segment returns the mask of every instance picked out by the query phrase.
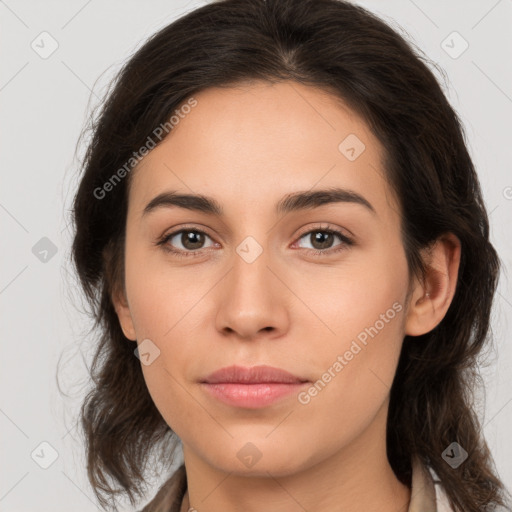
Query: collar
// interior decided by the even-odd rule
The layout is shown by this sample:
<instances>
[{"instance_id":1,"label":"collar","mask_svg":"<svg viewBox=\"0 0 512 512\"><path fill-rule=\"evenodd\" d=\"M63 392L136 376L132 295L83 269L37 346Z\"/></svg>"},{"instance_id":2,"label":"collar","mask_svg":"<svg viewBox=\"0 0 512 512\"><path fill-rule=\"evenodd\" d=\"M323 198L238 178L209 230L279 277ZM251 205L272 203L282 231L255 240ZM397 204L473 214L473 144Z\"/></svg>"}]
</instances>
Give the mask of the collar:
<instances>
[{"instance_id":1,"label":"collar","mask_svg":"<svg viewBox=\"0 0 512 512\"><path fill-rule=\"evenodd\" d=\"M449 504L448 500L440 481L437 479L437 475L431 469L424 466L416 456L412 460L412 471L411 494L411 498L408 512L452 512L453 510Z\"/></svg>"}]
</instances>

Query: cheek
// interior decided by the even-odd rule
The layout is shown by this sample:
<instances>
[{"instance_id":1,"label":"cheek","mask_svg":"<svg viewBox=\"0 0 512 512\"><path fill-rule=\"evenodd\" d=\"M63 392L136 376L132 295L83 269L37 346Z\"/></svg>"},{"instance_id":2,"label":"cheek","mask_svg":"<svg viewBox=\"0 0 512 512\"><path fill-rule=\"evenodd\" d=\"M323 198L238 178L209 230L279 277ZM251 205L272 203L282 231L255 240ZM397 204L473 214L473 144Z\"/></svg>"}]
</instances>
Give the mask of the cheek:
<instances>
[{"instance_id":1,"label":"cheek","mask_svg":"<svg viewBox=\"0 0 512 512\"><path fill-rule=\"evenodd\" d=\"M331 325L337 336L327 335L310 349L309 360L315 362L318 384L318 395L323 394L323 389L329 389L330 400L342 400L352 405L355 410L362 406L370 408L368 399L372 396L382 398L390 389L397 365L403 338L403 317L404 309L401 301L391 299L387 301L376 301L372 304L353 302L350 307L332 317Z\"/></svg>"},{"instance_id":2,"label":"cheek","mask_svg":"<svg viewBox=\"0 0 512 512\"><path fill-rule=\"evenodd\" d=\"M321 343L309 343L309 350L314 350L317 355L341 354L350 349L351 341L357 339L363 348L365 343L375 339L372 352L380 356L388 352L392 356L401 345L402 338L401 333L405 306L404 302L408 281L407 263L403 252L386 247L382 249L375 244L375 251L361 251L340 264L338 268L328 267L320 267L313 272L289 271L286 277L287 281L294 283L294 293L308 306L309 314L291 320L301 326L302 332L315 333L315 337L323 339Z\"/></svg>"},{"instance_id":3,"label":"cheek","mask_svg":"<svg viewBox=\"0 0 512 512\"><path fill-rule=\"evenodd\" d=\"M163 343L185 324L191 321L196 313L194 308L208 289L208 284L207 276L199 276L195 273L188 270L179 269L168 262L156 249L149 251L134 245L131 250L127 251L126 262L126 288L130 306L130 311L136 330L139 339L150 338L158 344Z\"/></svg>"},{"instance_id":4,"label":"cheek","mask_svg":"<svg viewBox=\"0 0 512 512\"><path fill-rule=\"evenodd\" d=\"M353 425L359 428L372 419L388 396L395 373L402 345L404 330L405 297L408 275L404 253L387 254L368 256L349 269L340 269L339 276L332 280L316 279L316 287L304 286L300 292L313 311L318 312L323 325L318 332L324 332L322 336L314 335L318 342L308 348L309 353L303 353L302 357L314 363L318 380L303 397L303 403L314 408L330 409L329 416L335 424ZM306 324L303 332L308 332Z\"/></svg>"},{"instance_id":5,"label":"cheek","mask_svg":"<svg viewBox=\"0 0 512 512\"><path fill-rule=\"evenodd\" d=\"M341 333L334 342L329 335L315 350L310 352L310 362L314 362L317 369L317 380L298 397L301 410L296 415L297 427L304 430L304 443L321 432L322 439L311 449L328 454L350 444L368 429L386 402L396 370L402 342L402 327L403 309L398 301L390 303L378 300L372 304L362 303L359 311L357 302L337 317L337 322L333 324L337 333Z\"/></svg>"},{"instance_id":6,"label":"cheek","mask_svg":"<svg viewBox=\"0 0 512 512\"><path fill-rule=\"evenodd\" d=\"M164 262L163 257L155 258L151 263L151 257L136 248L126 254L126 286L130 307L130 312L135 327L140 353L146 348L150 355L150 364L141 364L143 375L149 392L155 405L171 428L181 432L180 424L188 425L194 410L190 405L191 396L184 388L187 370L195 358L198 350L197 335L190 334L197 331L197 321L206 314L201 312L205 302L201 300L218 277L210 276L211 285L208 285L208 276L199 276L189 271L181 271Z\"/></svg>"}]
</instances>

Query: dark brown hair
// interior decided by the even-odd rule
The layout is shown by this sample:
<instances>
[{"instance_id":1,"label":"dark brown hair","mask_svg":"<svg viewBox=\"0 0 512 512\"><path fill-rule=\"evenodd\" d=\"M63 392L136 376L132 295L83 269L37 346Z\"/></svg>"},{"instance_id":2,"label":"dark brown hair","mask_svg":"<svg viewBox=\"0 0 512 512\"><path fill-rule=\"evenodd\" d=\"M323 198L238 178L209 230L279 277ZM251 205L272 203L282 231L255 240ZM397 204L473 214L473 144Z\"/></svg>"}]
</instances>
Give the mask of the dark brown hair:
<instances>
[{"instance_id":1,"label":"dark brown hair","mask_svg":"<svg viewBox=\"0 0 512 512\"><path fill-rule=\"evenodd\" d=\"M115 183L104 199L95 195L147 140L157 127L166 122L189 97L209 87L226 87L253 80L276 81L289 80L320 88L342 99L365 120L385 150L385 173L400 203L403 242L411 275L424 276L425 267L419 253L444 233L452 232L460 239L462 251L456 293L443 321L429 333L413 338L406 335L392 388L387 427L387 453L394 472L403 483L410 485L412 455L436 471L455 510L467 512L487 511L504 502L506 491L496 474L471 398L478 380L478 355L490 337L490 314L501 262L489 240L489 223L477 175L467 149L462 125L420 52L385 23L362 7L340 0L220 0L194 10L154 34L128 61L115 79L100 110L89 127L92 135L83 160L83 171L73 205L74 237L71 256L101 335L90 371L93 385L82 406L81 423L86 440L88 477L103 507L117 494L127 495L133 504L135 496L142 496L148 457L158 449L157 463L165 464L174 451L177 438L156 408L145 385L139 360L134 356L134 344L123 335L112 301L112 294L124 289L124 238L130 173ZM442 459L442 452L455 441L470 454L466 461L455 470Z\"/></svg>"}]
</instances>

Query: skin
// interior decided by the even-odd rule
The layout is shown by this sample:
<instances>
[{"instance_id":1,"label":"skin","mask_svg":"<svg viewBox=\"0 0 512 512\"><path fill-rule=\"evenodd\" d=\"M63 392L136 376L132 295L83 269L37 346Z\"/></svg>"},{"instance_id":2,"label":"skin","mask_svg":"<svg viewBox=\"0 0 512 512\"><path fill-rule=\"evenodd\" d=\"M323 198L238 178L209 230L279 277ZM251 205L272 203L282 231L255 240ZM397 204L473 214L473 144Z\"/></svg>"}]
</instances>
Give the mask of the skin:
<instances>
[{"instance_id":1,"label":"skin","mask_svg":"<svg viewBox=\"0 0 512 512\"><path fill-rule=\"evenodd\" d=\"M292 82L274 84L255 82L224 89L211 88L195 95L198 104L132 172L126 230L125 291L112 298L125 336L139 343L148 337L161 353L150 365L141 365L148 389L163 418L182 440L189 489L180 510L217 511L358 511L362 510L407 511L411 491L397 480L386 457L385 436L389 394L405 333L415 336L432 330L444 317L454 294L460 258L460 243L451 233L439 239L430 253L423 254L430 267L425 282L410 279L400 233L400 210L382 167L383 147L364 122L340 100L319 89ZM244 409L223 404L205 392L198 381L217 369L234 364L249 366L266 363L315 382L348 350L358 334L374 324L395 302L404 307L305 405L294 395L260 409ZM358 203L334 203L277 216L273 205L288 193L334 187L347 188L364 196L375 209L375 214ZM220 217L177 207L160 208L143 217L143 210L150 200L165 189L214 197L226 212ZM205 230L208 235L197 249L186 249L179 234L171 240L177 250L201 253L198 257L178 258L155 244L156 239L182 228ZM344 243L335 236L322 250L309 233L327 226L353 238L354 244L337 253L327 253ZM365 150L352 162L337 147L351 133L365 143ZM235 250L247 236L252 236L264 251L249 264ZM253 467L246 467L236 455L250 441L262 456ZM315 256L310 250L320 248L325 254Z\"/></svg>"}]
</instances>

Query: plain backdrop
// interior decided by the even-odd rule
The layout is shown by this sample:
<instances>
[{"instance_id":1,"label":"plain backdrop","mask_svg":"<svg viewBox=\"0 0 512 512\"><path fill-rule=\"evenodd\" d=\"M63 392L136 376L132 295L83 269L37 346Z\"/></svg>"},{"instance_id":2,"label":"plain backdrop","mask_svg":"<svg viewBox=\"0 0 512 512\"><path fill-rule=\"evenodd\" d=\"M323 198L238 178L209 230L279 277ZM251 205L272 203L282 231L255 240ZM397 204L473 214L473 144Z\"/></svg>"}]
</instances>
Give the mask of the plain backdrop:
<instances>
[{"instance_id":1,"label":"plain backdrop","mask_svg":"<svg viewBox=\"0 0 512 512\"><path fill-rule=\"evenodd\" d=\"M97 511L96 502L86 476L83 443L75 426L76 418L87 384L87 365L91 356L83 337L90 325L68 260L72 234L68 209L78 182L78 158L74 148L87 116L116 72L146 38L181 15L206 2L171 0L82 0L52 1L0 0L0 128L2 181L0 191L1 250L0 291L2 356L0 360L1 389L0 410L0 512L65 511ZM512 0L463 0L453 1L399 0L375 1L358 2L381 16L441 67L446 76L440 78L443 88L464 123L469 147L480 177L491 221L492 239L504 265L492 319L496 350L490 353L482 373L486 386L482 413L484 430L500 475L508 487L512 488L512 350L509 327L512 323L512 296L509 275L512 264L512 172L512 146L510 125L512 110ZM57 386L56 373L60 357L59 380L64 396Z\"/></svg>"}]
</instances>

